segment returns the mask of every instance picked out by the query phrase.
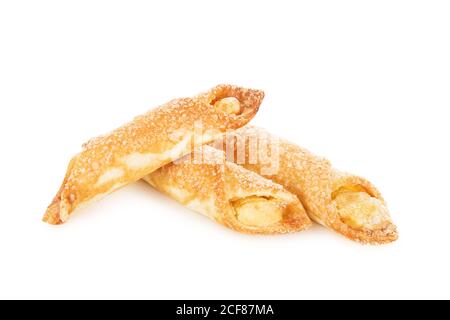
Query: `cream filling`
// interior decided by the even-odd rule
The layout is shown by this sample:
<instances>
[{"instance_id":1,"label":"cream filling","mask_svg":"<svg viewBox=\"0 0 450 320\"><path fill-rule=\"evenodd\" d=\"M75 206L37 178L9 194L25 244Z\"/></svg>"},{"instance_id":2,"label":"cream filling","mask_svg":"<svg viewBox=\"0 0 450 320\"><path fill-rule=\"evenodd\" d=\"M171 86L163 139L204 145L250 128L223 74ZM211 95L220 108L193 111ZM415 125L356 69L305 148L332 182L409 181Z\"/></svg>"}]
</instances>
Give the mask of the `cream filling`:
<instances>
[{"instance_id":1,"label":"cream filling","mask_svg":"<svg viewBox=\"0 0 450 320\"><path fill-rule=\"evenodd\" d=\"M252 196L232 202L232 204L236 212L237 219L242 223L249 226L258 227L265 227L279 223L283 218L283 214L285 210L283 203L278 200L265 198L265 197Z\"/></svg>"},{"instance_id":2,"label":"cream filling","mask_svg":"<svg viewBox=\"0 0 450 320\"><path fill-rule=\"evenodd\" d=\"M335 193L334 199L339 215L342 221L354 229L360 229L364 228L369 229L374 229L383 228L386 224L390 222L390 215L385 205L379 200L371 196L360 187L351 187L349 188L342 188Z\"/></svg>"},{"instance_id":3,"label":"cream filling","mask_svg":"<svg viewBox=\"0 0 450 320\"><path fill-rule=\"evenodd\" d=\"M221 99L214 103L214 107L224 112L231 114L239 114L241 110L241 108L240 103L238 99L234 97L228 97Z\"/></svg>"}]
</instances>

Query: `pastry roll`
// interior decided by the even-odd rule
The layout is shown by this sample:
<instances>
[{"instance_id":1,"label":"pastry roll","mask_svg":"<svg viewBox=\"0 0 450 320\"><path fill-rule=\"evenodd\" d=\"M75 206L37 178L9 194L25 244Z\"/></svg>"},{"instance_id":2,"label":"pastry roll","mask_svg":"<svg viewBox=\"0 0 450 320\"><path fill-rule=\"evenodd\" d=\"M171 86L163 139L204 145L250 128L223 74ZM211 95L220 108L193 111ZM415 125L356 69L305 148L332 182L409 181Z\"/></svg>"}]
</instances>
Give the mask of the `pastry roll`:
<instances>
[{"instance_id":1,"label":"pastry roll","mask_svg":"<svg viewBox=\"0 0 450 320\"><path fill-rule=\"evenodd\" d=\"M63 183L46 212L43 220L51 224L59 224L65 222L76 208L98 199L127 184L137 180L168 163L192 151L192 145L207 143L218 137L228 129L236 129L246 124L256 114L264 95L262 91L227 85L220 85L207 92L191 98L182 98L173 100L136 118L127 124L105 135L95 138L84 144L81 152L73 157L69 164Z\"/></svg>"},{"instance_id":2,"label":"pastry roll","mask_svg":"<svg viewBox=\"0 0 450 320\"><path fill-rule=\"evenodd\" d=\"M269 234L284 233L302 230L310 226L311 222L298 198L277 184L233 163L225 161L225 153L208 146L195 149L192 155L190 154L151 173L143 178L151 185L187 207L204 215L236 231L249 234Z\"/></svg>"},{"instance_id":3,"label":"pastry roll","mask_svg":"<svg viewBox=\"0 0 450 320\"><path fill-rule=\"evenodd\" d=\"M396 227L392 222L386 204L378 190L368 181L360 177L350 174L341 172L333 168L328 160L314 155L308 151L288 141L272 136L264 130L256 127L247 126L227 134L225 146L220 139L212 144L217 148L227 148L227 161L233 161L284 186L288 190L298 196L311 219L351 239L364 243L378 244L391 242L397 239Z\"/></svg>"}]
</instances>

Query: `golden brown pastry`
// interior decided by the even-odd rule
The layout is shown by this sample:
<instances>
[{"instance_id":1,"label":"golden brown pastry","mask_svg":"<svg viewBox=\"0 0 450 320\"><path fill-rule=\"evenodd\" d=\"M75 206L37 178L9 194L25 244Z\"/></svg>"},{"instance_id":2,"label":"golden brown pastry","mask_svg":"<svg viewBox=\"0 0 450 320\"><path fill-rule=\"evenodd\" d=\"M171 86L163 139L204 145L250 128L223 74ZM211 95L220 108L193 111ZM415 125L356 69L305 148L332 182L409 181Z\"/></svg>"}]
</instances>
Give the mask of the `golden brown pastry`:
<instances>
[{"instance_id":1,"label":"golden brown pastry","mask_svg":"<svg viewBox=\"0 0 450 320\"><path fill-rule=\"evenodd\" d=\"M230 228L240 232L251 234L267 234L284 233L302 230L310 226L311 222L297 197L286 190L281 186L233 163L225 161L225 156L223 152L208 146L195 149L196 156L190 154L179 160L163 167L146 176L144 180L187 207L204 215Z\"/></svg>"},{"instance_id":2,"label":"golden brown pastry","mask_svg":"<svg viewBox=\"0 0 450 320\"><path fill-rule=\"evenodd\" d=\"M57 194L45 213L43 220L52 224L59 224L65 222L76 208L98 199L127 184L137 180L168 163L192 151L192 146L209 142L216 138L228 129L236 129L246 124L255 115L264 96L262 91L227 85L220 85L207 92L192 98L183 98L173 100L136 118L127 124L105 135L92 139L83 146L83 150L70 161L65 178ZM228 108L231 100L233 108Z\"/></svg>"},{"instance_id":3,"label":"golden brown pastry","mask_svg":"<svg viewBox=\"0 0 450 320\"><path fill-rule=\"evenodd\" d=\"M333 168L328 160L318 157L290 142L270 135L267 131L255 127L247 126L227 134L226 140L227 156L229 161L235 162L282 185L288 190L298 196L311 219L342 234L350 239L366 243L378 244L392 242L398 237L395 225L392 222L386 205L380 193L369 181L357 176L341 172ZM211 144L217 148L224 148L223 140L219 140Z\"/></svg>"}]
</instances>

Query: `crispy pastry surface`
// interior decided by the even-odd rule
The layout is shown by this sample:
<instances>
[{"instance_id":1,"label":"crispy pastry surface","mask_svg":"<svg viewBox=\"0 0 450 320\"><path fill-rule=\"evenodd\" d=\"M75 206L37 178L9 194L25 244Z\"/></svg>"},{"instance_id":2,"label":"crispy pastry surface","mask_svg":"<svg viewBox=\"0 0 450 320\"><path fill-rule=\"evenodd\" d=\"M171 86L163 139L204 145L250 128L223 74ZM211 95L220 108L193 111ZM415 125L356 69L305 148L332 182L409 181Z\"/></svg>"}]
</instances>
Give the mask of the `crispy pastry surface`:
<instances>
[{"instance_id":1,"label":"crispy pastry surface","mask_svg":"<svg viewBox=\"0 0 450 320\"><path fill-rule=\"evenodd\" d=\"M311 219L353 240L365 243L380 244L395 241L398 237L396 228L390 218L385 202L380 193L370 182L360 177L350 174L341 172L333 168L328 160L314 155L308 151L290 142L271 135L263 129L250 126L246 126L230 133L225 137L226 145L222 139L210 144L217 148L227 150L228 161L233 161L284 186L288 190L298 196ZM262 159L260 154L255 155L255 150L263 154L261 146L265 146L267 153L272 152L278 154L278 169L274 172L267 173L267 168L274 165L271 163L265 163ZM250 151L255 144L257 140L257 145L253 149L253 155Z\"/></svg>"},{"instance_id":2,"label":"crispy pastry surface","mask_svg":"<svg viewBox=\"0 0 450 320\"><path fill-rule=\"evenodd\" d=\"M143 179L151 185L187 207L204 215L230 228L243 233L254 234L271 234L292 232L302 230L310 226L311 222L297 197L286 190L281 186L246 169L233 163L225 161L225 156L223 152L208 146L204 146L200 149L196 149L197 155L190 154L153 172Z\"/></svg>"},{"instance_id":3,"label":"crispy pastry surface","mask_svg":"<svg viewBox=\"0 0 450 320\"><path fill-rule=\"evenodd\" d=\"M65 222L76 208L98 199L125 185L141 178L175 159L191 152L193 144L201 144L211 141L219 136L228 129L236 129L246 124L256 113L264 96L262 91L227 85L220 85L207 92L192 98L175 99L138 117L121 127L105 135L93 139L83 145L83 150L70 161L64 181L45 214L43 220L51 224L59 224ZM239 104L238 110L229 111L226 107L227 103L223 103L223 108L220 101L225 98L234 98Z\"/></svg>"}]
</instances>

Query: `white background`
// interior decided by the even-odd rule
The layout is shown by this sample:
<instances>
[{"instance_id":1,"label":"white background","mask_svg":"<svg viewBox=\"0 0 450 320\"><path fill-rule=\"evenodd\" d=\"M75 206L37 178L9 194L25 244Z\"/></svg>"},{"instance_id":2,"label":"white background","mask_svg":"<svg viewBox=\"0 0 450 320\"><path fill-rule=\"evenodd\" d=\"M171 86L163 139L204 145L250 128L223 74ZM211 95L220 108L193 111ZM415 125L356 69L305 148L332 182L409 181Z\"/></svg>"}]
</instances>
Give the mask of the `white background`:
<instances>
[{"instance_id":1,"label":"white background","mask_svg":"<svg viewBox=\"0 0 450 320\"><path fill-rule=\"evenodd\" d=\"M450 211L449 207L450 9L449 1L141 1L1 1L0 6L0 117L1 121L0 298L269 298L450 298ZM331 159L336 167L368 177L382 190L400 232L399 242L384 246L361 246L318 226L307 231L284 236L248 236L233 232L161 195L140 181L79 212L65 225L54 227L41 222L41 217L59 187L69 160L86 140L110 130L153 107L176 97L189 96L206 90L220 82L264 89L267 95L254 123Z\"/></svg>"}]
</instances>

